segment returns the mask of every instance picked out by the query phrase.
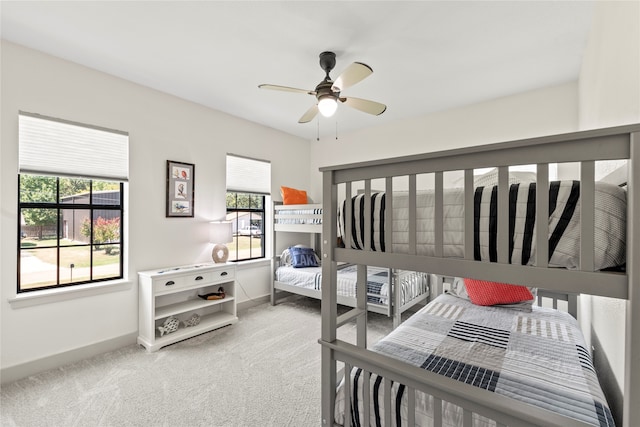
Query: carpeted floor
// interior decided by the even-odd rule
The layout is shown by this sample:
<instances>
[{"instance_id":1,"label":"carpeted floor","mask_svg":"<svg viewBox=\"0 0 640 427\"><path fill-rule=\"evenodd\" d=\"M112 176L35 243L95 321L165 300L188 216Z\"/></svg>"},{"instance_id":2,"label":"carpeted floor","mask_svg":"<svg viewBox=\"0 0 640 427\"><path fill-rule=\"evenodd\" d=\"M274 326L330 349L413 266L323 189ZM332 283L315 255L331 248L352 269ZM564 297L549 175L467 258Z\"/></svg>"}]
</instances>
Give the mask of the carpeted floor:
<instances>
[{"instance_id":1,"label":"carpeted floor","mask_svg":"<svg viewBox=\"0 0 640 427\"><path fill-rule=\"evenodd\" d=\"M204 334L151 353L136 344L70 365L36 375L2 386L0 405L2 426L36 427L107 426L228 426L232 427L275 426L316 426L320 424L320 346L317 342L320 335L320 301L294 296L283 300L276 306L262 304L239 313L239 322L234 325ZM391 330L392 320L372 312L369 316L369 344L373 343ZM356 325L346 325L339 331L339 338L353 342Z\"/></svg>"}]
</instances>

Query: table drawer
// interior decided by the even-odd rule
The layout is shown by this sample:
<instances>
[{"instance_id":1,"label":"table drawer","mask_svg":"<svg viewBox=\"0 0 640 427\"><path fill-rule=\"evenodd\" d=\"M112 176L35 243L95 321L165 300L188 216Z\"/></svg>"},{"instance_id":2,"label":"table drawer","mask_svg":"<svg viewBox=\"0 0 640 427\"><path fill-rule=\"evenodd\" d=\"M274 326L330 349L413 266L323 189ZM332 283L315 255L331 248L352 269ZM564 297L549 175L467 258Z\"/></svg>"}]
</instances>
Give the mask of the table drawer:
<instances>
[{"instance_id":1,"label":"table drawer","mask_svg":"<svg viewBox=\"0 0 640 427\"><path fill-rule=\"evenodd\" d=\"M229 269L215 271L210 273L213 276L212 281L214 284L217 283L222 283L227 281L231 281L235 279L235 268L227 268Z\"/></svg>"},{"instance_id":2,"label":"table drawer","mask_svg":"<svg viewBox=\"0 0 640 427\"><path fill-rule=\"evenodd\" d=\"M174 291L178 289L190 287L196 285L204 285L208 283L215 282L213 272L197 272L192 274L180 276L176 276L153 280L153 290L154 294ZM216 271L216 277L218 274Z\"/></svg>"}]
</instances>

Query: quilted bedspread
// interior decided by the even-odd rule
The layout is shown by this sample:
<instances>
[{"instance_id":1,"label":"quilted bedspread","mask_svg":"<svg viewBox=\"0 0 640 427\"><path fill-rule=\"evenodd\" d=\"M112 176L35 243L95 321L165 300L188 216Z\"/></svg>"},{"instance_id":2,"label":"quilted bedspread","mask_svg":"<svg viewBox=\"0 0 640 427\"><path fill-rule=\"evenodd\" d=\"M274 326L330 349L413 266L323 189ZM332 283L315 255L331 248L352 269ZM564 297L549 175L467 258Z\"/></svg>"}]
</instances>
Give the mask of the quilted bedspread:
<instances>
[{"instance_id":1,"label":"quilted bedspread","mask_svg":"<svg viewBox=\"0 0 640 427\"><path fill-rule=\"evenodd\" d=\"M582 334L575 320L567 313L535 306L531 312L513 310L505 308L475 306L470 301L449 295L441 296L420 310L389 335L374 345L372 350L468 384L598 426L613 426L614 422L600 386ZM370 425L384 425L384 399L381 378L371 373L370 386ZM354 367L351 372L352 424L359 427L363 423L362 370ZM405 407L398 411L397 402L406 407L405 388L395 383L392 387L391 418L395 426L407 426ZM416 426L432 426L432 400L421 392L416 392ZM462 414L459 408L446 403L443 408L443 426L462 426ZM342 385L338 390L336 405L336 422L344 424L345 410ZM473 426L486 426L495 425L493 421L474 415Z\"/></svg>"},{"instance_id":2,"label":"quilted bedspread","mask_svg":"<svg viewBox=\"0 0 640 427\"><path fill-rule=\"evenodd\" d=\"M321 290L322 278L322 267L316 267L295 268L291 266L281 266L276 271L276 279L280 282L296 286L317 290ZM388 294L387 288L389 280L388 276L389 272L389 268L373 267L368 267L367 276L367 285L368 301L374 303L379 304L382 297ZM352 297L356 297L357 266L352 264L346 264L338 267L337 283L338 295Z\"/></svg>"},{"instance_id":3,"label":"quilted bedspread","mask_svg":"<svg viewBox=\"0 0 640 427\"><path fill-rule=\"evenodd\" d=\"M275 279L280 282L295 286L317 290L321 290L322 278L322 267L314 267L296 268L289 266L280 266L275 273ZM368 302L376 304L385 304L389 295L389 269L380 267L368 266L367 275L367 286ZM423 273L408 273L400 274L399 281L401 288L401 305L427 292L427 282ZM337 290L339 296L356 297L357 268L356 264L346 264L338 266L337 283Z\"/></svg>"}]
</instances>

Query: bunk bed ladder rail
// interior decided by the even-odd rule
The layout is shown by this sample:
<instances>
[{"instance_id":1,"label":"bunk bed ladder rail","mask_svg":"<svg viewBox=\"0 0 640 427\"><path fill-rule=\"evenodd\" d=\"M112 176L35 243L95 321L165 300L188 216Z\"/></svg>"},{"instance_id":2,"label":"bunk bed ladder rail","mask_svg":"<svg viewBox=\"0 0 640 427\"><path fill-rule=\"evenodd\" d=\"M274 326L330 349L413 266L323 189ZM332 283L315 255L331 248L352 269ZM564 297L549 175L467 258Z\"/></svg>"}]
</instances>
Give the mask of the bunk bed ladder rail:
<instances>
[{"instance_id":1,"label":"bunk bed ladder rail","mask_svg":"<svg viewBox=\"0 0 640 427\"><path fill-rule=\"evenodd\" d=\"M628 166L628 172L627 213L627 275L629 279L629 293L626 306L625 344L624 391L623 426L627 427L640 420L640 405L634 404L640 400L640 371L637 367L640 363L640 274L637 270L640 265L640 223L639 215L640 209L640 180L640 129L630 134L630 159Z\"/></svg>"}]
</instances>

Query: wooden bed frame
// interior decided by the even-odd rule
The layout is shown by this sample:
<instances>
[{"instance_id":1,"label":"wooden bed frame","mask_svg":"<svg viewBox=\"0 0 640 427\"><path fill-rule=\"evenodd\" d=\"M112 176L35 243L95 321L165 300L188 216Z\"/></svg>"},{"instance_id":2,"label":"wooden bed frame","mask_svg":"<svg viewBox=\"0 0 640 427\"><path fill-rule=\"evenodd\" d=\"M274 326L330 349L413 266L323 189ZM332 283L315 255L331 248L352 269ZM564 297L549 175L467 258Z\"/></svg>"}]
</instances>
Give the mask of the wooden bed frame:
<instances>
[{"instance_id":1,"label":"wooden bed frame","mask_svg":"<svg viewBox=\"0 0 640 427\"><path fill-rule=\"evenodd\" d=\"M320 239L322 231L322 204L283 205L282 202L274 202L273 219L274 228L272 270L271 291L271 304L275 305L279 298L281 291L291 294L301 295L321 300L322 294L320 290L304 288L275 280L275 273L280 261L280 254L277 250L277 241L276 236L278 232L285 232L304 233L314 235L316 253L320 253ZM392 281L392 294L385 305L367 304L367 310L388 316L393 318L394 329L401 323L401 314L421 303L425 303L429 296L428 283L424 283L427 288L427 292L402 303L400 286L395 286L416 273L412 272L395 270L390 268L389 276ZM357 302L356 298L337 295L337 304L356 308ZM425 276L425 281L429 279Z\"/></svg>"},{"instance_id":2,"label":"wooden bed frame","mask_svg":"<svg viewBox=\"0 0 640 427\"><path fill-rule=\"evenodd\" d=\"M590 294L626 300L625 372L623 426L632 427L640 420L640 276L640 261L640 165L640 124L564 134L397 158L321 168L323 185L323 234L331 236L337 225L338 202L351 198L353 183L363 187L368 200L371 192L371 180L378 188L380 179L384 180L387 195L393 192L393 176L408 176L409 206L409 253L380 252L350 249L350 242L345 242L346 249L338 247L333 239L323 239L322 328L320 342L322 349L322 426L333 426L338 361L384 376L386 384L392 381L406 385L409 397L419 390L434 396L436 402L449 401L464 408L465 426L471 425L471 414L476 413L495 420L498 425L585 425L578 421L443 377L371 351L367 349L365 295L359 292L356 307L338 319L336 309L336 262L350 262L361 266L374 265L432 273L444 276L466 277L532 286L568 294ZM536 197L536 260L533 266L508 264L508 221L498 221L498 263L474 261L473 244L473 185L473 168L498 167L498 213L508 212L508 166L537 164L537 188L549 188L549 163L580 162L580 198L581 210L580 269L548 268L548 192L538 191ZM594 180L595 160L628 159L628 176L626 250L626 273L594 271ZM465 206L464 259L443 258L443 172L464 170ZM415 219L416 174L433 173L435 178L435 256L416 256ZM358 324L357 343L351 344L337 339L337 327L353 320ZM391 210L389 196L387 200L385 240L392 243ZM365 203L365 221L370 221L371 205ZM370 247L371 235L365 235L365 247ZM345 218L351 214L348 207Z\"/></svg>"}]
</instances>

